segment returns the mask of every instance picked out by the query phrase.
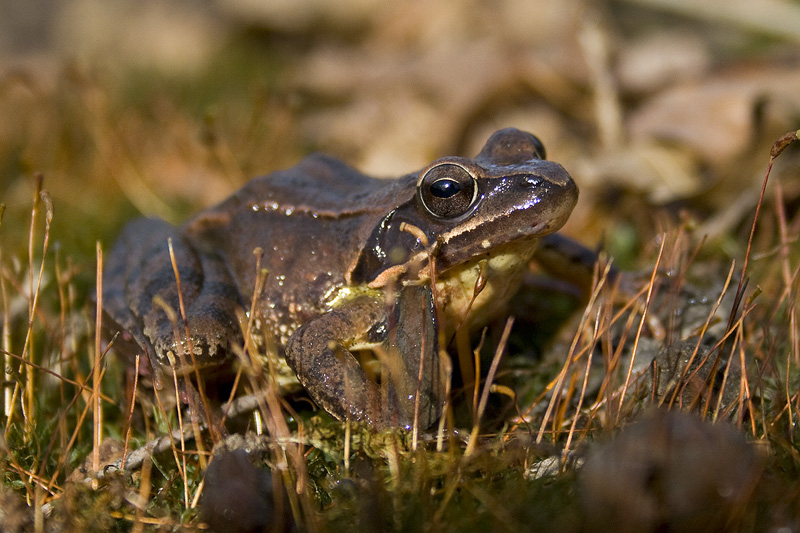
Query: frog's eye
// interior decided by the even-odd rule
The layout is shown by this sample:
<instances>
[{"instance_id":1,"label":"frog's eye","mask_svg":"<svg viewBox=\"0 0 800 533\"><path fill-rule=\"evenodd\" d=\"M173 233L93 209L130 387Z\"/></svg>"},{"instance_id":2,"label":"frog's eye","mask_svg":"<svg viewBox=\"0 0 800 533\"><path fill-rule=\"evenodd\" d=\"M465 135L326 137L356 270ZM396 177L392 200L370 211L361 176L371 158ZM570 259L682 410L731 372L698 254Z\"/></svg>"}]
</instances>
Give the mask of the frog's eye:
<instances>
[{"instance_id":1,"label":"frog's eye","mask_svg":"<svg viewBox=\"0 0 800 533\"><path fill-rule=\"evenodd\" d=\"M475 178L462 166L450 163L443 163L432 168L425 174L420 182L419 191L421 201L427 210L434 215L441 218L451 218L463 215L473 206L477 195L477 186Z\"/></svg>"}]
</instances>

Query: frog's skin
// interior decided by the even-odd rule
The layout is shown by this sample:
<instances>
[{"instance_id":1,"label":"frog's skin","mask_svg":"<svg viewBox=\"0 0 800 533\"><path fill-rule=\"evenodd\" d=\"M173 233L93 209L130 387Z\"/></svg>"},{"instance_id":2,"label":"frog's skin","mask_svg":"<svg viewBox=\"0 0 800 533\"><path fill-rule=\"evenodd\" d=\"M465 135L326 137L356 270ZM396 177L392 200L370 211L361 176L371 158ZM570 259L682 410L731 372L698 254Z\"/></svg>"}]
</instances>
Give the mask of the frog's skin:
<instances>
[{"instance_id":1,"label":"frog's skin","mask_svg":"<svg viewBox=\"0 0 800 533\"><path fill-rule=\"evenodd\" d=\"M378 427L391 425L428 427L439 418L443 404L445 375L438 357L439 327L451 331L465 316L485 318L501 307L515 291L540 238L562 227L579 196L576 185L562 166L544 159L544 148L535 136L512 128L495 132L475 159L445 156L419 171L394 180L371 179L332 157L310 156L293 168L252 180L234 195L178 227L150 218L129 223L107 260L103 298L106 315L148 357L154 372L184 375L195 368L223 370L233 364L235 346L243 346L242 325L252 303L257 274L256 248L269 275L253 306L257 329L271 337L311 397L337 418L364 421ZM370 346L382 362L381 386L370 380L350 351ZM180 301L168 245L170 238L178 271L186 322L180 321ZM479 276L484 287L470 308Z\"/></svg>"}]
</instances>

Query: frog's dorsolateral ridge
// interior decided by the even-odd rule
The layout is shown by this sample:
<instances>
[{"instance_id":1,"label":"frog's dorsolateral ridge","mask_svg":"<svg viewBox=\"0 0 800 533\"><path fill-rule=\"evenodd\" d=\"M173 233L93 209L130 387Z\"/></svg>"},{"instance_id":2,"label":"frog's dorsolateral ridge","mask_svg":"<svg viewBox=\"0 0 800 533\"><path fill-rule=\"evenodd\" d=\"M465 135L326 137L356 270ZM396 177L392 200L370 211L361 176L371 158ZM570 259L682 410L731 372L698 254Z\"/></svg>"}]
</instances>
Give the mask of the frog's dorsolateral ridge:
<instances>
[{"instance_id":1,"label":"frog's dorsolateral ridge","mask_svg":"<svg viewBox=\"0 0 800 533\"><path fill-rule=\"evenodd\" d=\"M337 418L364 421L376 426L429 426L439 418L444 400L444 374L438 359L438 330L461 323L468 308L470 320L483 320L502 307L515 290L540 238L561 228L577 201L578 189L562 166L544 159L544 148L535 136L515 129L496 131L476 158L445 157L418 172L392 180L373 179L333 158L313 154L291 169L253 179L234 195L177 227L155 219L136 220L127 226L107 259L103 303L113 331L124 331L129 349L147 355L156 376L165 372L184 375L195 369L225 369L235 360L233 346L243 344L240 317L251 308L257 274L256 249L269 276L255 303L257 331L272 337L312 399ZM371 347L382 363L381 386L369 379L351 351ZM168 242L171 238L187 322L175 327L180 307ZM486 279L485 287L470 307L477 277ZM434 310L433 291L442 313Z\"/></svg>"}]
</instances>

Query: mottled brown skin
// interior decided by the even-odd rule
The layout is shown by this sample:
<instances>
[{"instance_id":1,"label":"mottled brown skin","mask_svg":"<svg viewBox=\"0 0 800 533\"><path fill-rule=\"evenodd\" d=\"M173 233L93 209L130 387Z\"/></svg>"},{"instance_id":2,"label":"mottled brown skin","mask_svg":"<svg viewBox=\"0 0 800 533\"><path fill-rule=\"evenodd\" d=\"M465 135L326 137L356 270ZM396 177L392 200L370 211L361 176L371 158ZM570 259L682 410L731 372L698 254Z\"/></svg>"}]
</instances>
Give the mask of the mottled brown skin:
<instances>
[{"instance_id":1,"label":"mottled brown skin","mask_svg":"<svg viewBox=\"0 0 800 533\"><path fill-rule=\"evenodd\" d=\"M335 159L315 154L293 168L252 180L231 197L176 228L153 218L129 223L107 260L103 305L108 317L127 334L133 348L146 352L154 371L184 374L195 368L224 368L232 363L232 347L243 343L238 315L251 306L257 271L254 249L262 249L261 266L270 272L255 305L258 320L272 332L280 350L312 398L334 416L368 422L377 427L389 425L428 427L439 418L444 398L444 375L438 360L438 327L451 328L463 318L479 272L488 277L487 286L472 306L469 315L482 317L496 311L513 293L539 239L562 227L577 200L577 188L562 166L545 160L542 144L529 133L508 129L494 133L476 159L449 157L438 160L421 171L391 181L368 177ZM362 347L374 348L383 366L381 387L369 379L350 351ZM179 310L178 292L167 243L170 238L174 250L191 342L187 344L183 324L178 328L163 309ZM442 314L435 313L432 294L435 289ZM436 286L431 288L431 270L435 271ZM186 349L190 343L194 350L194 359Z\"/></svg>"}]
</instances>

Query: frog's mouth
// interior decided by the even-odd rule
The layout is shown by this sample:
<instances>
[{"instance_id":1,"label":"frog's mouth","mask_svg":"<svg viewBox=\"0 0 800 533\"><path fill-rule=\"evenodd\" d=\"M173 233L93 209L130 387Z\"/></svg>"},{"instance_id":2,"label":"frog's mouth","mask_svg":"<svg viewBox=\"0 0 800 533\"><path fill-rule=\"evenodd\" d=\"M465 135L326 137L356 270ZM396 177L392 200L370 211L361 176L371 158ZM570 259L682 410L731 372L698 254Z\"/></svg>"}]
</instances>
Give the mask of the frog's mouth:
<instances>
[{"instance_id":1,"label":"frog's mouth","mask_svg":"<svg viewBox=\"0 0 800 533\"><path fill-rule=\"evenodd\" d=\"M439 276L448 275L452 272L471 268L476 263L486 260L497 266L496 271L504 271L508 268L500 265L516 263L515 256L526 262L532 257L540 238L558 230L566 220L565 215L562 219L551 219L524 226L513 226L504 228L504 231L496 231L479 239L475 238L467 232L460 232L446 236L438 241L439 250L429 248L424 253L425 266L421 270L421 276L430 277L430 269L432 265Z\"/></svg>"},{"instance_id":2,"label":"frog's mouth","mask_svg":"<svg viewBox=\"0 0 800 533\"><path fill-rule=\"evenodd\" d=\"M432 278L432 272L438 288L440 280L445 279L456 280L464 286L469 286L471 291L480 276L484 277L488 274L497 279L517 273L529 262L542 235L550 234L555 229L548 231L545 224L527 231L520 229L518 238L511 239L506 235L505 244L495 245L489 240L482 241L460 255L465 259L453 263L453 256L445 257L441 254L441 241L430 244L403 263L386 269L366 286L371 289L383 287L392 280L403 279L408 282L415 283L426 282ZM478 269L484 269L482 275Z\"/></svg>"}]
</instances>

